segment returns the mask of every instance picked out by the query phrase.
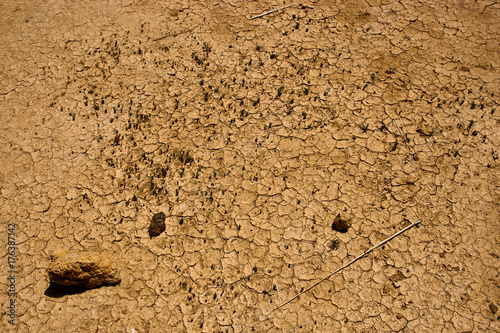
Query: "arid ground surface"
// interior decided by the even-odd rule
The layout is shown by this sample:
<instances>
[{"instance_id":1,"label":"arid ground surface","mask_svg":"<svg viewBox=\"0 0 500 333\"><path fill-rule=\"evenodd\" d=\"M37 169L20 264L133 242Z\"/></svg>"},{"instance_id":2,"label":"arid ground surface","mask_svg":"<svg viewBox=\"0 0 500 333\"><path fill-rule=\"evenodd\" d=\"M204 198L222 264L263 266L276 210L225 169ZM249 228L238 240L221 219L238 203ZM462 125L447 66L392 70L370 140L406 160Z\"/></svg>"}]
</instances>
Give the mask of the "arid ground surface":
<instances>
[{"instance_id":1,"label":"arid ground surface","mask_svg":"<svg viewBox=\"0 0 500 333\"><path fill-rule=\"evenodd\" d=\"M379 0L288 2L256 1L81 1L6 1L0 1L0 129L1 311L3 328L23 332L500 332L499 162L500 130L500 4L492 0L397 1ZM50 293L47 271L51 253L60 250L106 250L119 257L121 284L70 294ZM282 308L276 307L397 231L419 219L423 222ZM8 323L8 223L16 226L15 326ZM153 239L147 233L152 216L160 211L166 214L166 231ZM340 213L352 216L352 226L345 234L332 230L332 220ZM256 19L250 17L287 4L293 6Z\"/></svg>"}]
</instances>

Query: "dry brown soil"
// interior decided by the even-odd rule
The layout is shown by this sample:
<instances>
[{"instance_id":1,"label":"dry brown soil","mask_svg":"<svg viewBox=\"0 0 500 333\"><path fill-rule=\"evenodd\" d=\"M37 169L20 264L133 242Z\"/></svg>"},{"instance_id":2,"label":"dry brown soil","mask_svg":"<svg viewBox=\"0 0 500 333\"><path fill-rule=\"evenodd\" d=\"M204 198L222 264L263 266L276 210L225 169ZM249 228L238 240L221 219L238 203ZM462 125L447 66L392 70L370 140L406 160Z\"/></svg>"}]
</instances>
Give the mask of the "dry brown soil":
<instances>
[{"instance_id":1,"label":"dry brown soil","mask_svg":"<svg viewBox=\"0 0 500 333\"><path fill-rule=\"evenodd\" d=\"M89 1L5 0L0 1L0 206L2 261L0 277L2 326L20 332L500 332L500 271L499 188L500 3L492 0L393 0L313 1L301 6L298 1L176 1L130 0ZM61 295L49 291L47 268L53 250L109 250L121 258L120 285ZM423 222L281 309L276 307L385 238L418 219ZM7 224L16 222L16 325L8 324ZM153 239L147 231L153 214L166 213L166 231ZM345 234L332 230L332 222L339 212L352 216L352 226ZM251 16L291 3L287 9L253 20Z\"/></svg>"}]
</instances>

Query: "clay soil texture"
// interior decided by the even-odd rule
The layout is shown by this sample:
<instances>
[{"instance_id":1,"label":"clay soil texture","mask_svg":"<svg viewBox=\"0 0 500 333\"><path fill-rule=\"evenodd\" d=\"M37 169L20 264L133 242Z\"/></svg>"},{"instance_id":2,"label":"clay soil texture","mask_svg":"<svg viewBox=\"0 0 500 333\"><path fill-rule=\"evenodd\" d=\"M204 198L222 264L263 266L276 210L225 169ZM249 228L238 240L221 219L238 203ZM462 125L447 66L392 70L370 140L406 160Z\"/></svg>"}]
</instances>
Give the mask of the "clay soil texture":
<instances>
[{"instance_id":1,"label":"clay soil texture","mask_svg":"<svg viewBox=\"0 0 500 333\"><path fill-rule=\"evenodd\" d=\"M0 113L1 328L22 332L500 332L499 162L500 138L500 3L488 0L432 0L274 1L174 1L130 0L88 1L4 0L0 2ZM62 251L103 250L119 257L121 284L88 290L52 291L47 273L51 252ZM277 307L387 237L420 219L421 223L282 308ZM154 214L165 213L165 231L152 238L147 231ZM8 297L11 256L15 259L15 296ZM340 213L350 217L346 229L332 230L332 222ZM8 237L15 237L15 256L8 255ZM15 299L15 323L9 323L9 304ZM255 15L290 4L282 10L251 20Z\"/></svg>"}]
</instances>

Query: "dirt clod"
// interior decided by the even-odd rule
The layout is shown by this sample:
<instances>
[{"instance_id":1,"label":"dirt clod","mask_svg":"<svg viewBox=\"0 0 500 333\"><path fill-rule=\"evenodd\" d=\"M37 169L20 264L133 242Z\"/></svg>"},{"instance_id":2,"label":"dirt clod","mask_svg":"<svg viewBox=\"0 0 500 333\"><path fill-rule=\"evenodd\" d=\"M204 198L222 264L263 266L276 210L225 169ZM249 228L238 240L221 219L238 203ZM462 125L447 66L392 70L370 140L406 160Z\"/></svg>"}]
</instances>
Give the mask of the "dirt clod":
<instances>
[{"instance_id":1,"label":"dirt clod","mask_svg":"<svg viewBox=\"0 0 500 333\"><path fill-rule=\"evenodd\" d=\"M352 218L348 217L347 215L343 213L339 213L335 218L333 221L332 225L332 229L339 232L344 233L346 233L350 227L352 223Z\"/></svg>"},{"instance_id":2,"label":"dirt clod","mask_svg":"<svg viewBox=\"0 0 500 333\"><path fill-rule=\"evenodd\" d=\"M48 274L51 282L59 285L68 286L80 286L88 288L94 288L106 285L116 285L121 281L118 275L118 269L116 265L116 259L110 254L98 252L61 252L52 256L52 261L48 269Z\"/></svg>"},{"instance_id":3,"label":"dirt clod","mask_svg":"<svg viewBox=\"0 0 500 333\"><path fill-rule=\"evenodd\" d=\"M160 235L164 230L165 232L165 220L166 216L163 212L159 212L159 213L154 214L148 231L151 238Z\"/></svg>"}]
</instances>

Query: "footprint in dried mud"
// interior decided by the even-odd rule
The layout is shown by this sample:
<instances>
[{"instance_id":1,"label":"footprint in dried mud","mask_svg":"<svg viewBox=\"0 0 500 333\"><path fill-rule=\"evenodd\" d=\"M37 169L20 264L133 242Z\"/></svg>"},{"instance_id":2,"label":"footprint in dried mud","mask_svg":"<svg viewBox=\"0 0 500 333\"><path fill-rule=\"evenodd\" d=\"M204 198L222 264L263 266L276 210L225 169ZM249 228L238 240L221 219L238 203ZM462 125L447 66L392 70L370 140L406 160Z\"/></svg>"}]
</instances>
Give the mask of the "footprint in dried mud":
<instances>
[{"instance_id":1,"label":"footprint in dried mud","mask_svg":"<svg viewBox=\"0 0 500 333\"><path fill-rule=\"evenodd\" d=\"M153 217L148 231L149 231L150 238L155 237L161 234L166 229L165 222L166 215L162 212L158 213L155 213Z\"/></svg>"},{"instance_id":2,"label":"footprint in dried mud","mask_svg":"<svg viewBox=\"0 0 500 333\"><path fill-rule=\"evenodd\" d=\"M352 224L352 218L348 217L347 215L343 213L339 213L335 218L333 221L332 225L332 229L339 232L344 233L346 233Z\"/></svg>"}]
</instances>

